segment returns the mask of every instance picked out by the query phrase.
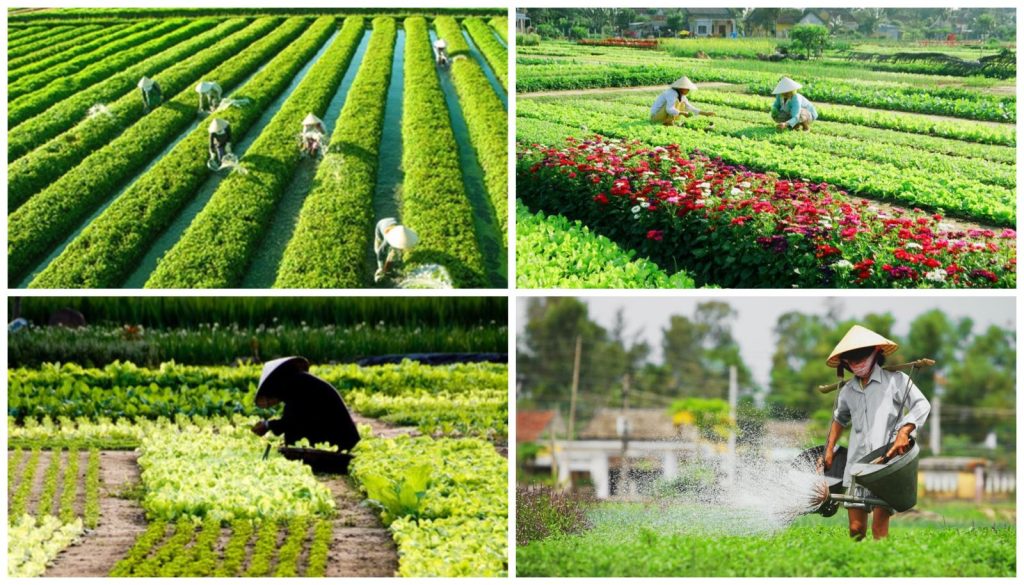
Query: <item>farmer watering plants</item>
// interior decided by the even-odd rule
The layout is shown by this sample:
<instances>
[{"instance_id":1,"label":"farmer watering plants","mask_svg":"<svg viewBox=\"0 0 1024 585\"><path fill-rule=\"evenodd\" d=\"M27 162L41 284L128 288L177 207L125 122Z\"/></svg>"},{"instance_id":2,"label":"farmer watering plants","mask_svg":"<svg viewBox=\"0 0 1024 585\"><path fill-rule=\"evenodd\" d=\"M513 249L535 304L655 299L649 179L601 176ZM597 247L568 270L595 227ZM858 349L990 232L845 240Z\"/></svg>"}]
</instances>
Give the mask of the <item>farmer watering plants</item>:
<instances>
[{"instance_id":1,"label":"farmer watering plants","mask_svg":"<svg viewBox=\"0 0 1024 585\"><path fill-rule=\"evenodd\" d=\"M689 92L698 88L688 77L684 76L673 82L671 86L658 96L651 108L650 115L650 123L661 124L671 126L681 117L689 117L693 115L715 116L713 112L700 110L691 104L687 97Z\"/></svg>"},{"instance_id":2,"label":"farmer watering plants","mask_svg":"<svg viewBox=\"0 0 1024 585\"><path fill-rule=\"evenodd\" d=\"M885 452L871 463L882 463L907 453L913 445L914 434L925 422L930 411L930 404L908 375L902 372L883 369L885 357L899 349L896 343L862 326L856 325L850 329L828 357L826 364L835 369L841 379L845 371L851 372L855 378L841 384L824 453L823 464L826 471L832 467L836 451L836 444L845 428L852 426L846 460L857 461L883 448ZM844 505L848 510L850 536L858 540L865 538L868 514L872 513L872 536L876 539L887 538L890 517L895 511L889 506L845 500ZM861 485L854 485L849 496L862 500L868 499L881 504L871 492ZM855 465L846 465L843 476L843 486L850 487Z\"/></svg>"},{"instance_id":3,"label":"farmer watering plants","mask_svg":"<svg viewBox=\"0 0 1024 585\"><path fill-rule=\"evenodd\" d=\"M250 430L261 437L269 432L283 436L287 445L294 445L304 438L312 445L327 443L343 451L351 450L361 439L355 423L339 393L332 385L309 372L310 363L306 358L294 356L270 361L264 364L255 399L256 405L262 408L268 408L280 402L284 403L283 415L277 419L258 421ZM289 456L289 451L282 450L283 455Z\"/></svg>"},{"instance_id":4,"label":"farmer watering plants","mask_svg":"<svg viewBox=\"0 0 1024 585\"><path fill-rule=\"evenodd\" d=\"M771 108L771 116L776 123L776 127L780 130L788 129L809 131L811 125L818 117L815 107L807 98L796 92L803 86L785 75L779 82L772 93L776 96Z\"/></svg>"}]
</instances>

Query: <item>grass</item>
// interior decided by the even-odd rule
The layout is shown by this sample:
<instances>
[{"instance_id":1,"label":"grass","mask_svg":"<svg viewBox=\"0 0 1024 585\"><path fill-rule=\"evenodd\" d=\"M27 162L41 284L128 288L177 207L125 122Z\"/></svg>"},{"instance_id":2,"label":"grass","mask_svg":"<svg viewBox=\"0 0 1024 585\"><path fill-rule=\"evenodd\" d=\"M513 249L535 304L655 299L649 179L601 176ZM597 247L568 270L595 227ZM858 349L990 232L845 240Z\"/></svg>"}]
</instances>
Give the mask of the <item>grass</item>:
<instances>
[{"instance_id":1,"label":"grass","mask_svg":"<svg viewBox=\"0 0 1024 585\"><path fill-rule=\"evenodd\" d=\"M686 577L790 577L799 577L994 576L1011 577L1016 575L1016 534L1013 522L990 522L980 508L967 503L933 504L922 502L923 516L893 519L889 540L854 542L847 535L846 516L842 511L833 518L803 517L783 531L768 535L741 536L709 533L704 525L683 522L667 530L664 525L656 529L647 522L628 522L622 518L637 518L626 505L604 505L601 509L619 522L595 522L594 529L579 535L554 537L517 548L517 576ZM1014 509L1011 503L986 507L998 510Z\"/></svg>"}]
</instances>

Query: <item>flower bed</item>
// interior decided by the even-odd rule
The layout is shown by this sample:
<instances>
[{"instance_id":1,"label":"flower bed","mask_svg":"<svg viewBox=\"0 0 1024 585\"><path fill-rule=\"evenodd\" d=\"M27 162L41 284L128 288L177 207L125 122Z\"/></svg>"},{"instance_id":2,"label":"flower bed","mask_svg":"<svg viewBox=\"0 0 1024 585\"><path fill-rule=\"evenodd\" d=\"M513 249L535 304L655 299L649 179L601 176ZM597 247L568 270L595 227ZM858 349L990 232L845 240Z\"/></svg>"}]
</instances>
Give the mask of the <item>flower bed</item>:
<instances>
[{"instance_id":1,"label":"flower bed","mask_svg":"<svg viewBox=\"0 0 1024 585\"><path fill-rule=\"evenodd\" d=\"M688 157L676 145L650 147L637 142L618 142L598 136L582 142L569 137L565 148L519 145L517 193L528 206L580 220L596 231L664 267L685 267L699 282L738 287L1015 287L1016 235L1015 230L961 230L948 227L940 214L927 214L918 210L882 209L868 201L854 198L828 184L785 179L713 160L697 152Z\"/></svg>"}]
</instances>

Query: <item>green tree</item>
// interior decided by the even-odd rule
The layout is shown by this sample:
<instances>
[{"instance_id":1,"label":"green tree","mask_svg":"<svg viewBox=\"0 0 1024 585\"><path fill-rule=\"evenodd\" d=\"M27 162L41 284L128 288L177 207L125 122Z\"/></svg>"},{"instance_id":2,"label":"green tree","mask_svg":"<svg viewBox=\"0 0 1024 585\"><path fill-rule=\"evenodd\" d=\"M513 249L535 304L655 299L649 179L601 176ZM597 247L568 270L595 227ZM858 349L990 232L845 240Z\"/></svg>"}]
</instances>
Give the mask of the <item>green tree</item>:
<instances>
[{"instance_id":1,"label":"green tree","mask_svg":"<svg viewBox=\"0 0 1024 585\"><path fill-rule=\"evenodd\" d=\"M803 50L808 57L815 56L820 56L824 50L828 46L829 38L829 32L826 26L811 24L801 24L793 27L790 32L790 37L795 47Z\"/></svg>"},{"instance_id":2,"label":"green tree","mask_svg":"<svg viewBox=\"0 0 1024 585\"><path fill-rule=\"evenodd\" d=\"M904 353L911 359L930 358L937 360L936 371L941 372L954 363L960 340L964 337L961 327L951 321L944 312L938 309L933 309L918 316L911 324ZM914 382L929 399L934 395L935 383L934 372L924 371Z\"/></svg>"}]
</instances>

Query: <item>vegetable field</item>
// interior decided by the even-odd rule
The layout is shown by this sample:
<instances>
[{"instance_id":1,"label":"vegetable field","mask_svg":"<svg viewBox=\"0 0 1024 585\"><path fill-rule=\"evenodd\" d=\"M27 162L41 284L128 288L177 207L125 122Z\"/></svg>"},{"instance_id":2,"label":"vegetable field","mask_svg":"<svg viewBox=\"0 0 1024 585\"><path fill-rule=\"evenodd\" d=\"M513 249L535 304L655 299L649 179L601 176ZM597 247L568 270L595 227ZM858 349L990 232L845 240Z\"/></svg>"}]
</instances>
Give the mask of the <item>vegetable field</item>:
<instances>
[{"instance_id":1,"label":"vegetable field","mask_svg":"<svg viewBox=\"0 0 1024 585\"><path fill-rule=\"evenodd\" d=\"M363 439L356 447L349 476L314 475L309 467L278 454L273 436L257 437L248 429L258 419L275 413L254 407L253 398L260 372L259 366L203 367L167 363L153 369L120 362L98 369L66 364L9 370L8 430L9 573L13 576L501 576L507 574L507 463L502 451L507 441L507 370L504 365L472 364L430 367L407 361L394 366L321 366L311 370L340 390L356 417Z\"/></svg>"},{"instance_id":2,"label":"vegetable field","mask_svg":"<svg viewBox=\"0 0 1024 585\"><path fill-rule=\"evenodd\" d=\"M763 62L727 52L727 40L717 39L712 60L678 56L702 41L685 41L660 53L633 48L574 45L554 42L519 49L517 60L517 195L521 201L516 222L525 227L529 251L574 237L568 223L556 229L551 218L560 216L610 240L617 248L602 247L598 257L615 266L619 257L650 261L667 276L683 272L700 286L851 288L955 287L1012 288L1016 286L1016 103L1011 80L875 70L845 62ZM809 132L777 131L769 115L772 87L785 74L803 83L802 93L817 106L819 117ZM602 263L591 259L560 267L553 262L520 262L519 286L597 287L624 280L579 268ZM683 74L700 86L688 96L694 105L716 115L685 118L672 128L649 123L649 109L658 93ZM640 270L628 286L678 286ZM545 215L549 236L535 235L538 213Z\"/></svg>"},{"instance_id":3,"label":"vegetable field","mask_svg":"<svg viewBox=\"0 0 1024 585\"><path fill-rule=\"evenodd\" d=\"M407 286L401 276L422 269L445 275L441 282L456 287L504 287L507 232L507 53L499 10L421 11L393 14L216 11L184 10L155 12L95 9L13 13L9 15L8 188L8 280L12 287L65 288L341 288ZM393 216L420 235L421 241L393 279L374 282L373 230L377 220ZM207 167L208 125L214 117L229 121L237 164L214 172ZM328 140L322 159L305 156L298 147L302 121L310 112L323 120ZM225 98L213 114L198 112L197 83L216 80ZM136 85L144 75L159 83L164 100L157 108L145 108ZM439 35L448 41L452 65L446 70L435 65L432 42Z\"/></svg>"}]
</instances>

